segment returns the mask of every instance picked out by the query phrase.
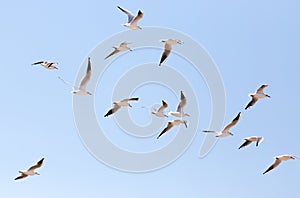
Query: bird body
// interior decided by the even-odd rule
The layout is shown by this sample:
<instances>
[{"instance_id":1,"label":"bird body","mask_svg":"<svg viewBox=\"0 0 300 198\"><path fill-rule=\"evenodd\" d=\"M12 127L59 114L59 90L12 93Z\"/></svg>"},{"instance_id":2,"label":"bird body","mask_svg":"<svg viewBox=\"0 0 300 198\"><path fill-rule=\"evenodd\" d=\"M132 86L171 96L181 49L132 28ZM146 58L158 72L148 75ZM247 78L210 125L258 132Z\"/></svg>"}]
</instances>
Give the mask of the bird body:
<instances>
[{"instance_id":1,"label":"bird body","mask_svg":"<svg viewBox=\"0 0 300 198\"><path fill-rule=\"evenodd\" d=\"M150 112L153 114L157 116L158 117L167 117L169 116L165 115L164 111L168 106L168 105L163 99L162 102L162 106L160 106L158 110L154 109L154 111Z\"/></svg>"},{"instance_id":2,"label":"bird body","mask_svg":"<svg viewBox=\"0 0 300 198\"><path fill-rule=\"evenodd\" d=\"M248 137L244 138L244 143L237 149L240 149L249 145L253 142L256 142L256 146L257 146L262 142L264 138L259 136L250 136L252 137Z\"/></svg>"},{"instance_id":3,"label":"bird body","mask_svg":"<svg viewBox=\"0 0 300 198\"><path fill-rule=\"evenodd\" d=\"M49 70L57 69L59 69L55 66L59 63L55 62L51 62L43 61L39 61L32 64L33 65L40 65Z\"/></svg>"},{"instance_id":4,"label":"bird body","mask_svg":"<svg viewBox=\"0 0 300 198\"><path fill-rule=\"evenodd\" d=\"M170 130L173 126L177 126L181 124L184 124L187 129L188 123L188 122L184 120L171 120L170 122L169 120L167 125L163 130L158 136L157 139L158 139L165 133Z\"/></svg>"}]
</instances>

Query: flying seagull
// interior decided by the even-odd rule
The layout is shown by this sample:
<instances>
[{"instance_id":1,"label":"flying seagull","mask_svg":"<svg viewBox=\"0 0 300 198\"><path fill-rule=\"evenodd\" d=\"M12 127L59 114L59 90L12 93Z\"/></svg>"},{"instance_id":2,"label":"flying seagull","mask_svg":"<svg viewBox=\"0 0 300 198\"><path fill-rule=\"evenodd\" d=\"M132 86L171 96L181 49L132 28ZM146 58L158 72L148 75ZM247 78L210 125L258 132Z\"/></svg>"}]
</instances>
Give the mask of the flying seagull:
<instances>
[{"instance_id":1,"label":"flying seagull","mask_svg":"<svg viewBox=\"0 0 300 198\"><path fill-rule=\"evenodd\" d=\"M161 105L157 111L155 108L153 112L152 110L152 114L156 115L158 117L168 117L168 116L164 114L164 110L168 107L168 105L163 99L162 102L162 107Z\"/></svg>"},{"instance_id":2,"label":"flying seagull","mask_svg":"<svg viewBox=\"0 0 300 198\"><path fill-rule=\"evenodd\" d=\"M183 95L183 91L181 91L181 95L179 105L178 103L177 110L175 111L171 111L167 114L177 117L181 117L179 118L183 117L188 116L190 115L186 113L184 113L183 109L187 102L187 100L184 94Z\"/></svg>"},{"instance_id":3,"label":"flying seagull","mask_svg":"<svg viewBox=\"0 0 300 198\"><path fill-rule=\"evenodd\" d=\"M35 172L35 169L40 168L42 166L44 159L43 157L41 160L37 162L38 163L32 166L26 171L19 171L20 174L22 174L14 179L15 180L17 180L22 179L28 176L40 175L39 173Z\"/></svg>"},{"instance_id":4,"label":"flying seagull","mask_svg":"<svg viewBox=\"0 0 300 198\"><path fill-rule=\"evenodd\" d=\"M263 174L265 174L270 171L277 167L282 161L286 161L291 159L295 159L295 158L299 159L299 157L290 155L282 155L280 156L276 156L274 157L275 159L273 163Z\"/></svg>"},{"instance_id":5,"label":"flying seagull","mask_svg":"<svg viewBox=\"0 0 300 198\"><path fill-rule=\"evenodd\" d=\"M125 107L126 106L133 107L127 102L132 101L137 101L140 99L138 98L129 98L125 99L121 99L123 100L117 102L113 102L113 107L103 116L106 117L116 112L117 111L123 106Z\"/></svg>"},{"instance_id":6,"label":"flying seagull","mask_svg":"<svg viewBox=\"0 0 300 198\"><path fill-rule=\"evenodd\" d=\"M271 97L263 92L264 88L268 86L267 84L263 84L265 85L261 85L256 91L256 93L252 93L247 96L251 96L252 100L249 102L245 108L245 110L254 105L258 100L259 99L268 97L269 98Z\"/></svg>"},{"instance_id":7,"label":"flying seagull","mask_svg":"<svg viewBox=\"0 0 300 198\"><path fill-rule=\"evenodd\" d=\"M159 135L158 135L157 139L158 139L165 133L170 130L173 126L177 125L184 124L187 129L188 125L188 122L184 120L171 120L170 122L169 120L167 125Z\"/></svg>"},{"instance_id":8,"label":"flying seagull","mask_svg":"<svg viewBox=\"0 0 300 198\"><path fill-rule=\"evenodd\" d=\"M73 91L72 92L73 94L82 95L92 95L91 93L86 90L87 84L89 81L91 77L92 73L91 68L91 64L90 57L88 57L88 63L87 70L85 75L81 80L79 87L79 88L71 84L60 77L57 77L61 80L67 85L71 87L72 87Z\"/></svg>"},{"instance_id":9,"label":"flying seagull","mask_svg":"<svg viewBox=\"0 0 300 198\"><path fill-rule=\"evenodd\" d=\"M31 64L35 66L36 65L40 65L49 70L58 69L56 66L58 63L56 62L51 62L43 61L39 61Z\"/></svg>"},{"instance_id":10,"label":"flying seagull","mask_svg":"<svg viewBox=\"0 0 300 198\"><path fill-rule=\"evenodd\" d=\"M256 142L256 146L257 146L262 142L264 138L263 137L255 136L250 136L252 137L247 137L243 139L245 140L244 143L237 149L240 149L249 145L253 142Z\"/></svg>"},{"instance_id":11,"label":"flying seagull","mask_svg":"<svg viewBox=\"0 0 300 198\"><path fill-rule=\"evenodd\" d=\"M118 7L119 9L126 14L127 14L128 18L128 22L124 24L123 25L128 28L132 30L135 30L142 29L141 27L137 25L138 21L143 17L143 13L140 9L138 12L137 16L135 16L129 11L125 9L120 7L119 5Z\"/></svg>"},{"instance_id":12,"label":"flying seagull","mask_svg":"<svg viewBox=\"0 0 300 198\"><path fill-rule=\"evenodd\" d=\"M227 126L226 125L222 131L215 131L207 130L203 130L203 132L208 132L208 133L212 132L217 133L216 136L217 137L222 137L231 136L229 135L233 136L233 135L229 130L235 125L236 125L239 120L241 112L239 112L237 116L233 119L231 123L230 122Z\"/></svg>"},{"instance_id":13,"label":"flying seagull","mask_svg":"<svg viewBox=\"0 0 300 198\"><path fill-rule=\"evenodd\" d=\"M175 39L163 39L159 41L165 43L164 48L164 50L161 57L159 65L160 67L161 65L166 59L170 54L172 49L172 45L177 44L182 44L183 42L179 40Z\"/></svg>"},{"instance_id":14,"label":"flying seagull","mask_svg":"<svg viewBox=\"0 0 300 198\"><path fill-rule=\"evenodd\" d=\"M126 51L127 50L131 51L133 50L128 47L127 46L127 45L132 43L128 42L123 42L118 46L114 46L111 48L114 48L114 51L112 52L107 56L104 58L106 59L113 55L118 53L122 51Z\"/></svg>"}]
</instances>

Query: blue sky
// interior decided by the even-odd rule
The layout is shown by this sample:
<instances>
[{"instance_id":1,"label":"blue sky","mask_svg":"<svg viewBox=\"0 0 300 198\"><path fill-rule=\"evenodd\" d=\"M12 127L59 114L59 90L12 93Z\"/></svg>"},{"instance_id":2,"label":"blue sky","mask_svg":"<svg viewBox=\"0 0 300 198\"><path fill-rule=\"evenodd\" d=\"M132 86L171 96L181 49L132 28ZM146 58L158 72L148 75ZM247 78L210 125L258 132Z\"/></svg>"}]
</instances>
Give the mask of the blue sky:
<instances>
[{"instance_id":1,"label":"blue sky","mask_svg":"<svg viewBox=\"0 0 300 198\"><path fill-rule=\"evenodd\" d=\"M300 155L298 139L300 138L298 120L299 104L298 84L300 40L298 1L236 1L186 1L178 3L173 1L147 1L131 2L115 1L111 2L89 1L74 2L48 1L29 1L24 2L14 1L3 2L0 9L2 70L2 120L1 129L2 133L0 154L2 158L1 192L1 197L92 197L221 197L267 197L294 196L297 192L300 161L290 161L282 163L277 169L266 175L261 174L273 161L273 156L287 153ZM206 135L198 133L188 150L174 163L162 169L147 173L135 174L117 171L101 163L90 154L80 140L73 118L72 97L69 89L57 79L58 75L74 83L80 67L90 52L102 41L125 29L122 25L127 17L117 9L118 4L136 13L139 8L145 12L144 18L139 22L142 27L153 26L168 27L185 33L201 44L209 53L218 67L221 74L226 92L226 107L225 124L233 119L237 112L243 111L239 124L232 130L236 136L220 140L209 155L202 159L198 158L199 147ZM273 98L260 100L254 107L244 112L243 109L249 100L247 94L254 91L264 82L270 85L265 91ZM44 166L38 170L41 175L17 182L13 180L20 169L25 169L43 157L45 157ZM209 95L202 80L199 76L199 85L204 91L198 95L205 100L200 104L201 112L200 129L206 129L209 125L210 113L206 112ZM266 139L257 149L252 145L242 150L237 149L243 138L252 135L262 135ZM39 60L51 60L59 62L59 71L48 71L41 67L32 67L31 63ZM102 106L95 104L100 118L110 106L110 102ZM169 65L181 64L179 56L171 55L167 61ZM146 59L159 60L160 51L150 51ZM128 147L127 143L112 134L110 138L116 138L116 142ZM159 147L172 139L171 133L162 140ZM176 102L176 96L170 93L170 103ZM126 68L137 62L129 60ZM142 53L134 52L141 57Z\"/></svg>"}]
</instances>

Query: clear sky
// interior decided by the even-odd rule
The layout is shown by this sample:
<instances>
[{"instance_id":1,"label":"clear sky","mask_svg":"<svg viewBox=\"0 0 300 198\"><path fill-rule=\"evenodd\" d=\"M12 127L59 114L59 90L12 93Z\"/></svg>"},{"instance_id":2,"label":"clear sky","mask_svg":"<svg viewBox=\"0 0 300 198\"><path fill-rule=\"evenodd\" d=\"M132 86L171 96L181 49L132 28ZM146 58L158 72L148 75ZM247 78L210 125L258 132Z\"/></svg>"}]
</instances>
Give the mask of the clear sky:
<instances>
[{"instance_id":1,"label":"clear sky","mask_svg":"<svg viewBox=\"0 0 300 198\"><path fill-rule=\"evenodd\" d=\"M300 155L298 118L300 94L298 92L299 79L300 23L299 2L295 0L279 1L238 0L220 1L194 1L188 0L181 2L167 0L163 1L93 1L68 2L58 1L8 1L2 2L0 10L1 40L2 89L0 154L2 158L1 162L0 197L43 197L47 198L84 197L230 197L294 197L298 192L299 160L283 162L278 168L266 175L261 174L273 161L273 156L284 154ZM208 128L210 120L209 103L209 93L201 76L196 81L192 73L185 73L204 90L198 95L204 99L200 101L201 118L198 132L188 150L177 160L167 167L148 173L131 173L118 171L103 164L97 160L89 153L79 137L73 116L72 95L69 88L56 78L60 76L74 83L81 65L93 49L104 40L117 33L126 30L122 25L126 20L126 16L117 9L118 4L136 13L140 8L145 14L139 25L143 27L154 26L171 28L187 34L204 47L212 57L218 68L222 77L226 93L226 111L224 125L232 120L238 112L242 110L242 117L237 126L232 129L235 136L221 139L210 153L203 159L198 158L199 149L205 136L200 130ZM123 63L125 68L140 62L158 61L161 51L154 50L143 53L139 51L132 53L127 60L122 62L125 56L121 56L107 74L118 73L118 63ZM263 83L269 84L265 91L272 98L261 100L252 108L245 112L243 109L249 100L247 94L253 92ZM44 166L37 171L42 175L14 182L19 170L27 168L45 156ZM237 149L243 138L252 135L262 135L266 140L256 149L253 144L242 150ZM32 67L31 63L40 60L51 60L59 62L59 71L48 71L41 67ZM144 151L138 144L130 145L131 141L116 136L113 129L109 137L117 144L137 150ZM103 116L110 107L111 95L102 104L95 104L97 116L102 123ZM160 140L158 148L168 143L176 133L175 129ZM166 62L180 68L180 57L172 54ZM169 93L169 103L175 106L177 101L176 95ZM103 93L100 86L96 94L100 101ZM112 127L113 119L108 118L106 128ZM133 93L141 97L144 93L142 89ZM134 103L136 107L148 104ZM153 95L159 100L160 95ZM142 111L136 108L131 110Z\"/></svg>"}]
</instances>

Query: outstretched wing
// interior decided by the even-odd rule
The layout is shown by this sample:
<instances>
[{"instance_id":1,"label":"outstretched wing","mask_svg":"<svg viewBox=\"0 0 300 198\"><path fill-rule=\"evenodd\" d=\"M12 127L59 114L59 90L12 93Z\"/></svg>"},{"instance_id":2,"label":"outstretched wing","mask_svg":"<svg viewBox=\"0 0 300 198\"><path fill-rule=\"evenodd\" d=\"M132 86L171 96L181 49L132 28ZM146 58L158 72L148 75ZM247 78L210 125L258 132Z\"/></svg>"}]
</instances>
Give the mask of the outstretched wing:
<instances>
[{"instance_id":1,"label":"outstretched wing","mask_svg":"<svg viewBox=\"0 0 300 198\"><path fill-rule=\"evenodd\" d=\"M142 18L143 18L143 14L144 15L142 11L140 10L139 9L137 16L134 17L134 18L130 23L135 26L137 26L138 21Z\"/></svg>"},{"instance_id":2,"label":"outstretched wing","mask_svg":"<svg viewBox=\"0 0 300 198\"><path fill-rule=\"evenodd\" d=\"M263 174L265 174L270 171L277 167L281 162L282 161L276 158L274 162Z\"/></svg>"},{"instance_id":3,"label":"outstretched wing","mask_svg":"<svg viewBox=\"0 0 300 198\"><path fill-rule=\"evenodd\" d=\"M130 98L122 99L121 102L135 101L138 101L140 99L135 97L134 98Z\"/></svg>"},{"instance_id":4,"label":"outstretched wing","mask_svg":"<svg viewBox=\"0 0 300 198\"><path fill-rule=\"evenodd\" d=\"M267 84L263 84L265 85L261 85L256 91L256 93L264 94L263 93L264 88L268 86Z\"/></svg>"},{"instance_id":5,"label":"outstretched wing","mask_svg":"<svg viewBox=\"0 0 300 198\"><path fill-rule=\"evenodd\" d=\"M163 99L162 101L162 105L158 110L157 112L163 113L164 111L168 106L168 105Z\"/></svg>"},{"instance_id":6,"label":"outstretched wing","mask_svg":"<svg viewBox=\"0 0 300 198\"><path fill-rule=\"evenodd\" d=\"M108 117L110 115L114 113L120 109L120 106L116 104L114 104L113 108L110 109L104 116L104 117Z\"/></svg>"},{"instance_id":7,"label":"outstretched wing","mask_svg":"<svg viewBox=\"0 0 300 198\"><path fill-rule=\"evenodd\" d=\"M173 127L173 124L170 122L168 122L168 124L158 136L157 139L158 139L165 133Z\"/></svg>"},{"instance_id":8,"label":"outstretched wing","mask_svg":"<svg viewBox=\"0 0 300 198\"><path fill-rule=\"evenodd\" d=\"M121 6L117 6L120 10L126 14L127 14L128 18L128 23L129 23L134 19L134 15L129 11L125 9L120 7Z\"/></svg>"},{"instance_id":9,"label":"outstretched wing","mask_svg":"<svg viewBox=\"0 0 300 198\"><path fill-rule=\"evenodd\" d=\"M34 165L29 168L28 171L34 170L42 166L44 159L43 157L41 160L37 162L38 163Z\"/></svg>"},{"instance_id":10,"label":"outstretched wing","mask_svg":"<svg viewBox=\"0 0 300 198\"><path fill-rule=\"evenodd\" d=\"M258 100L258 98L251 96L252 98L250 102L249 102L245 108L246 111L249 107L250 107L254 105Z\"/></svg>"},{"instance_id":11,"label":"outstretched wing","mask_svg":"<svg viewBox=\"0 0 300 198\"><path fill-rule=\"evenodd\" d=\"M80 83L79 89L82 90L86 90L87 83L88 83L91 77L92 72L91 69L91 65L90 56L88 59L88 63L87 70L85 75L82 79Z\"/></svg>"},{"instance_id":12,"label":"outstretched wing","mask_svg":"<svg viewBox=\"0 0 300 198\"><path fill-rule=\"evenodd\" d=\"M245 140L245 142L237 149L240 149L249 145L250 143L251 145L251 141L247 140Z\"/></svg>"},{"instance_id":13,"label":"outstretched wing","mask_svg":"<svg viewBox=\"0 0 300 198\"><path fill-rule=\"evenodd\" d=\"M75 86L61 78L61 77L58 76L58 77L62 82L71 87L74 89L75 89Z\"/></svg>"},{"instance_id":14,"label":"outstretched wing","mask_svg":"<svg viewBox=\"0 0 300 198\"><path fill-rule=\"evenodd\" d=\"M31 64L33 65L37 65L45 62L43 61L39 61Z\"/></svg>"},{"instance_id":15,"label":"outstretched wing","mask_svg":"<svg viewBox=\"0 0 300 198\"><path fill-rule=\"evenodd\" d=\"M27 175L23 173L20 173L22 174L14 179L15 180L17 180L22 179L28 176L29 175Z\"/></svg>"},{"instance_id":16,"label":"outstretched wing","mask_svg":"<svg viewBox=\"0 0 300 198\"><path fill-rule=\"evenodd\" d=\"M177 107L177 112L183 113L183 107L186 105L187 101L185 96L181 90L181 94L180 101Z\"/></svg>"},{"instance_id":17,"label":"outstretched wing","mask_svg":"<svg viewBox=\"0 0 300 198\"><path fill-rule=\"evenodd\" d=\"M239 112L237 116L232 120L232 122L227 125L223 130L224 131L229 131L231 127L232 128L235 124L236 125L239 120L241 112Z\"/></svg>"},{"instance_id":18,"label":"outstretched wing","mask_svg":"<svg viewBox=\"0 0 300 198\"><path fill-rule=\"evenodd\" d=\"M116 48L115 50L105 57L105 59L106 59L115 54L121 51L117 50Z\"/></svg>"}]
</instances>

